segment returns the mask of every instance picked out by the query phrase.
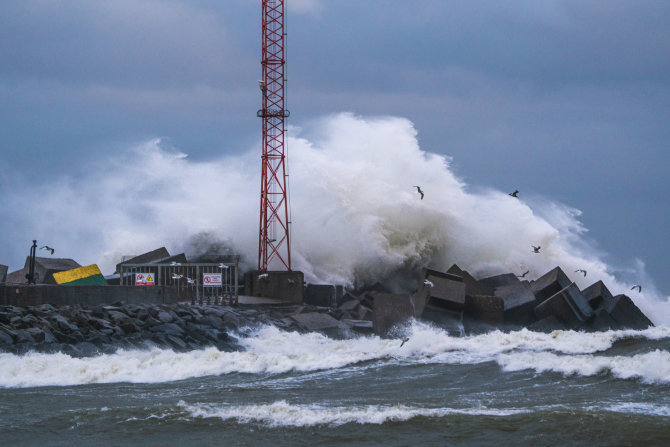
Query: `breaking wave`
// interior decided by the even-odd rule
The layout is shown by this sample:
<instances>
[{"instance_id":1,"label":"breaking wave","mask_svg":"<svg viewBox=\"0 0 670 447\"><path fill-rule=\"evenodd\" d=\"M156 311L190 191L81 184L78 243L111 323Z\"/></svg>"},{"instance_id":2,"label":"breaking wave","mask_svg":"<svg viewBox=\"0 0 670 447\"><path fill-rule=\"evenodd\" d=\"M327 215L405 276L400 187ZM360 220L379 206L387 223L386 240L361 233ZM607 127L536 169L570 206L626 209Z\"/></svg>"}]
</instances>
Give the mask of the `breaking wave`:
<instances>
[{"instance_id":1,"label":"breaking wave","mask_svg":"<svg viewBox=\"0 0 670 447\"><path fill-rule=\"evenodd\" d=\"M383 281L405 291L416 287L417 273L424 266L445 270L454 262L476 276L530 270L527 278L534 279L559 264L581 289L601 279L614 294L630 292L631 284L615 278L613 268L604 263L583 235L587 231L579 220L580 211L548 200L514 199L499 191L469 192L467 185L450 171L450 158L421 150L413 123L403 118L365 118L341 113L312 123L305 129L292 128L288 143L290 176L293 268L304 272L308 283L362 284ZM252 268L257 252L258 193L260 181L258 148L212 161L191 161L185 154L168 146L156 138L82 169L82 175L39 187L12 188L3 208L13 213L2 217L54 244L62 256L73 257L84 263L99 263L104 272L109 272L122 255L135 254L165 245L172 251L189 250L195 237L200 248L206 241L239 252ZM670 324L670 297L660 297L645 274L643 263L634 263L630 276L645 285L644 292L631 297L656 324ZM422 201L412 185L421 185L426 196ZM532 253L531 244L542 246L542 255ZM577 269L588 270L588 278L572 272ZM34 208L48 218L34 219Z\"/></svg>"},{"instance_id":2,"label":"breaking wave","mask_svg":"<svg viewBox=\"0 0 670 447\"><path fill-rule=\"evenodd\" d=\"M670 339L670 328L650 328L643 331L612 331L600 333L585 333L570 331L556 331L550 334L537 333L524 330L510 333L494 332L478 336L452 337L442 330L415 321L406 331L407 340L401 347L401 340L367 337L345 340L334 340L316 333L304 334L283 331L273 326L267 326L237 340L244 349L237 352L224 352L211 348L183 353L176 353L170 350L126 351L86 358L73 358L67 355L31 353L24 355L0 354L0 387L61 386L119 382L156 383L235 373L258 374L280 374L288 372L332 371L344 368L366 368L372 363L384 365L399 364L403 365L436 363L465 364L496 362L506 371L528 369L540 372L549 371L587 376L607 372L620 379L636 379L651 383L670 383L670 353L660 350L628 356L605 356L606 352L622 339L661 340Z\"/></svg>"},{"instance_id":3,"label":"breaking wave","mask_svg":"<svg viewBox=\"0 0 670 447\"><path fill-rule=\"evenodd\" d=\"M194 418L215 418L223 420L234 420L239 423L258 423L272 427L301 427L321 425L338 426L350 423L365 424L382 424L386 422L402 422L418 417L430 417L437 418L452 415L470 415L507 416L526 412L530 410L510 409L466 408L462 409L450 408L429 408L411 407L402 405L384 406L358 406L346 407L311 405L293 405L281 400L270 404L235 406L199 404L189 405L182 401L178 404Z\"/></svg>"}]
</instances>

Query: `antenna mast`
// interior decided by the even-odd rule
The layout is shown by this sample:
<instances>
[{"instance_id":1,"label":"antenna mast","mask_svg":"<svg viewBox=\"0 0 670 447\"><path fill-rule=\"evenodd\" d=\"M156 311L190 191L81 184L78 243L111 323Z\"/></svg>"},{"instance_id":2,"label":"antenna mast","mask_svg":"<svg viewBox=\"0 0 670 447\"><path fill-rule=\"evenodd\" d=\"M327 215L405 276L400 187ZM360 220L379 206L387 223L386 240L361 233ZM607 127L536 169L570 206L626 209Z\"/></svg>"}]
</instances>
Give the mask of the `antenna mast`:
<instances>
[{"instance_id":1,"label":"antenna mast","mask_svg":"<svg viewBox=\"0 0 670 447\"><path fill-rule=\"evenodd\" d=\"M263 141L261 185L258 271L267 271L271 263L287 270L291 269L287 191L286 184L285 131L285 120L289 115L289 111L285 109L285 56L284 47L285 43L284 12L285 0L262 0L262 63L263 77L258 83L262 93L262 108L256 113L263 121Z\"/></svg>"}]
</instances>

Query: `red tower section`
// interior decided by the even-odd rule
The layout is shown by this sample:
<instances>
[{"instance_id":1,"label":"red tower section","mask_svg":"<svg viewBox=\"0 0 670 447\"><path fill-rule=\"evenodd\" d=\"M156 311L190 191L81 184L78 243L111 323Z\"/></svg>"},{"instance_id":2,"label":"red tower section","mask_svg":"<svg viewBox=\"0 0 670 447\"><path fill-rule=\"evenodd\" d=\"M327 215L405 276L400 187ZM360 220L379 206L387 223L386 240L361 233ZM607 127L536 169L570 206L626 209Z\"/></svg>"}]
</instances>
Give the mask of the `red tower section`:
<instances>
[{"instance_id":1,"label":"red tower section","mask_svg":"<svg viewBox=\"0 0 670 447\"><path fill-rule=\"evenodd\" d=\"M289 111L285 109L285 53L284 49L285 41L284 16L285 0L262 0L262 61L263 77L259 84L262 94L262 107L257 114L263 121L263 138L260 215L258 271L267 271L270 266L291 270L286 169L285 142L285 120L289 115Z\"/></svg>"}]
</instances>

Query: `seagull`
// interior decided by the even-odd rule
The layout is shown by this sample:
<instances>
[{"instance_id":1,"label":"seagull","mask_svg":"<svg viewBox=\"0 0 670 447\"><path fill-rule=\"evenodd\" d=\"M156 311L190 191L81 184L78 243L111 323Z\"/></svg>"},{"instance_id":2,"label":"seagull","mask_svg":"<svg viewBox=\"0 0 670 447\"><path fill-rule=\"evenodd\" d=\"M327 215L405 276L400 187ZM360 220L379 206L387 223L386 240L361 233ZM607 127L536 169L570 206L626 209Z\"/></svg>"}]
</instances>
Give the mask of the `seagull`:
<instances>
[{"instance_id":1,"label":"seagull","mask_svg":"<svg viewBox=\"0 0 670 447\"><path fill-rule=\"evenodd\" d=\"M431 287L434 287L434 283L427 279L425 279L423 283L425 285L427 285Z\"/></svg>"},{"instance_id":2,"label":"seagull","mask_svg":"<svg viewBox=\"0 0 670 447\"><path fill-rule=\"evenodd\" d=\"M409 342L409 338L404 338L401 343L400 347L402 347L408 340Z\"/></svg>"},{"instance_id":3,"label":"seagull","mask_svg":"<svg viewBox=\"0 0 670 447\"><path fill-rule=\"evenodd\" d=\"M221 263L217 266L221 269L229 269L229 266L226 265L222 263Z\"/></svg>"},{"instance_id":4,"label":"seagull","mask_svg":"<svg viewBox=\"0 0 670 447\"><path fill-rule=\"evenodd\" d=\"M531 246L533 249L533 253L540 253L540 250L541 246L537 246L531 245Z\"/></svg>"},{"instance_id":5,"label":"seagull","mask_svg":"<svg viewBox=\"0 0 670 447\"><path fill-rule=\"evenodd\" d=\"M519 192L520 191L516 190L514 192L507 194L510 196L516 198L518 198L518 194Z\"/></svg>"},{"instance_id":6,"label":"seagull","mask_svg":"<svg viewBox=\"0 0 670 447\"><path fill-rule=\"evenodd\" d=\"M172 261L174 262L170 262L170 266L181 266L182 264L178 262Z\"/></svg>"},{"instance_id":7,"label":"seagull","mask_svg":"<svg viewBox=\"0 0 670 447\"><path fill-rule=\"evenodd\" d=\"M424 192L422 191L420 186L417 186L415 185L413 186L417 188L417 192L421 195L421 200L423 200L424 196Z\"/></svg>"},{"instance_id":8,"label":"seagull","mask_svg":"<svg viewBox=\"0 0 670 447\"><path fill-rule=\"evenodd\" d=\"M189 285L190 284L194 284L195 282L195 280L189 277L186 277L186 279Z\"/></svg>"},{"instance_id":9,"label":"seagull","mask_svg":"<svg viewBox=\"0 0 670 447\"><path fill-rule=\"evenodd\" d=\"M289 284L294 284L295 282L295 280L290 278L287 279L287 280Z\"/></svg>"},{"instance_id":10,"label":"seagull","mask_svg":"<svg viewBox=\"0 0 670 447\"><path fill-rule=\"evenodd\" d=\"M267 279L268 277L268 273L263 273L258 276L258 279Z\"/></svg>"},{"instance_id":11,"label":"seagull","mask_svg":"<svg viewBox=\"0 0 670 447\"><path fill-rule=\"evenodd\" d=\"M587 271L583 269L578 269L574 271L576 272L583 273L584 277L586 277L587 273Z\"/></svg>"},{"instance_id":12,"label":"seagull","mask_svg":"<svg viewBox=\"0 0 670 447\"><path fill-rule=\"evenodd\" d=\"M641 293L642 287L641 285L635 285L629 290L633 290L637 288L638 289L638 293Z\"/></svg>"},{"instance_id":13,"label":"seagull","mask_svg":"<svg viewBox=\"0 0 670 447\"><path fill-rule=\"evenodd\" d=\"M46 246L44 246L39 249L49 251L51 252L51 255L53 255L55 250L53 248Z\"/></svg>"},{"instance_id":14,"label":"seagull","mask_svg":"<svg viewBox=\"0 0 670 447\"><path fill-rule=\"evenodd\" d=\"M265 95L267 94L267 90L266 83L264 80L258 80L258 84L260 89L263 93Z\"/></svg>"},{"instance_id":15,"label":"seagull","mask_svg":"<svg viewBox=\"0 0 670 447\"><path fill-rule=\"evenodd\" d=\"M172 279L176 279L175 280L183 278L183 275L173 274L172 277Z\"/></svg>"},{"instance_id":16,"label":"seagull","mask_svg":"<svg viewBox=\"0 0 670 447\"><path fill-rule=\"evenodd\" d=\"M523 274L519 275L515 275L519 278L524 278L529 272L529 270L525 271Z\"/></svg>"}]
</instances>

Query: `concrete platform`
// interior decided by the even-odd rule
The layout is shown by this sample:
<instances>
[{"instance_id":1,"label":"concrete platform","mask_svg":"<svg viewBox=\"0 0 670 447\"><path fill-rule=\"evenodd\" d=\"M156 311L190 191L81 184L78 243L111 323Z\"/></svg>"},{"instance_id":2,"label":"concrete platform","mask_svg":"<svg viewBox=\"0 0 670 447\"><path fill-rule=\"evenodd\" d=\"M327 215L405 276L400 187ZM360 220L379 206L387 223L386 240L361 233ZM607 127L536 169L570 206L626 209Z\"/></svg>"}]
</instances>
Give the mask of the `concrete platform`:
<instances>
[{"instance_id":1,"label":"concrete platform","mask_svg":"<svg viewBox=\"0 0 670 447\"><path fill-rule=\"evenodd\" d=\"M298 271L271 271L265 272L252 271L244 273L244 288L245 295L267 298L271 298L281 300L288 303L303 303L304 293L304 276L302 272Z\"/></svg>"}]
</instances>

